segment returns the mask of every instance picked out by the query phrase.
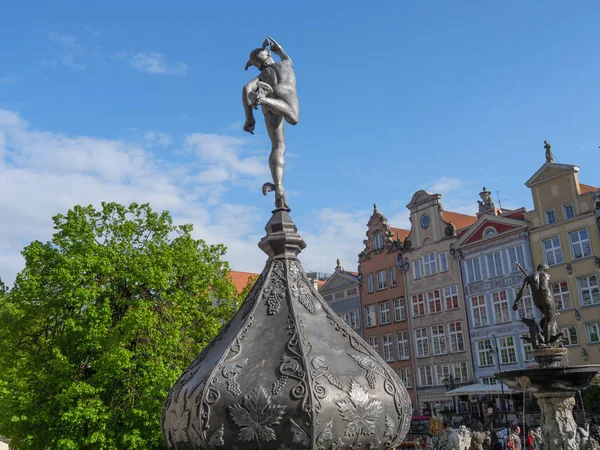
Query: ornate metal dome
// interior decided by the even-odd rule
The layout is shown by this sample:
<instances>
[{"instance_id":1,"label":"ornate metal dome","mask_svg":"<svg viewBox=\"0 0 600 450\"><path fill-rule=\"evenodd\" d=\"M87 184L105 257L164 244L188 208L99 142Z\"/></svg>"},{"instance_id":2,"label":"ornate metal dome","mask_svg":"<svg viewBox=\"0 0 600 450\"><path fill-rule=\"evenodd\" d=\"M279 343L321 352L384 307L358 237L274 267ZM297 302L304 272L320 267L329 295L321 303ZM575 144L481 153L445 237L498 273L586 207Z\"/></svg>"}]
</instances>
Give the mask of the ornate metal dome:
<instances>
[{"instance_id":1,"label":"ornate metal dome","mask_svg":"<svg viewBox=\"0 0 600 450\"><path fill-rule=\"evenodd\" d=\"M266 227L267 234L258 245L269 257L264 270L235 316L197 357L177 381L166 399L162 420L163 433L169 450L217 449L321 449L326 450L349 449L389 449L399 444L407 434L412 414L411 402L404 386L392 369L356 334L332 310L307 278L297 257L305 245L287 211L276 210Z\"/></svg>"}]
</instances>

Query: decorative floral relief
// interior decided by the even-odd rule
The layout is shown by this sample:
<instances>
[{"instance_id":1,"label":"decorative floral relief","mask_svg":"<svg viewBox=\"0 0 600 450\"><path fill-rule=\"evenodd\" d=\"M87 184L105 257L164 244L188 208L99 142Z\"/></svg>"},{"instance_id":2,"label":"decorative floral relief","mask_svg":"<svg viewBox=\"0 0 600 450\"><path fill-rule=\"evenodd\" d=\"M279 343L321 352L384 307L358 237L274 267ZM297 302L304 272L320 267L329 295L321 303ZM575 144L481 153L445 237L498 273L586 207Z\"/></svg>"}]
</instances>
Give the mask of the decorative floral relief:
<instances>
[{"instance_id":1,"label":"decorative floral relief","mask_svg":"<svg viewBox=\"0 0 600 450\"><path fill-rule=\"evenodd\" d=\"M349 354L358 364L359 366L367 371L365 377L371 389L375 389L376 385L376 379L375 374L379 374L385 378L385 375L375 360L371 357L367 355L363 355Z\"/></svg>"},{"instance_id":2,"label":"decorative floral relief","mask_svg":"<svg viewBox=\"0 0 600 450\"><path fill-rule=\"evenodd\" d=\"M292 443L297 444L302 448L308 448L310 441L309 437L305 431L297 424L290 418L290 428L292 435Z\"/></svg>"},{"instance_id":3,"label":"decorative floral relief","mask_svg":"<svg viewBox=\"0 0 600 450\"><path fill-rule=\"evenodd\" d=\"M228 407L229 414L234 423L240 428L238 435L238 439L242 441L256 441L258 445L262 441L272 441L276 440L276 435L274 429L275 426L280 424L285 412L285 405L275 404L271 402L271 398L261 385L251 391L248 395L244 396L241 403L232 405Z\"/></svg>"},{"instance_id":4,"label":"decorative floral relief","mask_svg":"<svg viewBox=\"0 0 600 450\"><path fill-rule=\"evenodd\" d=\"M388 415L386 413L385 418L385 427L384 438L391 438L395 436L396 425L392 418Z\"/></svg>"},{"instance_id":5,"label":"decorative floral relief","mask_svg":"<svg viewBox=\"0 0 600 450\"><path fill-rule=\"evenodd\" d=\"M222 423L221 426L214 432L209 440L208 445L210 449L220 448L220 447L224 446L225 442L224 441L224 426Z\"/></svg>"},{"instance_id":6,"label":"decorative floral relief","mask_svg":"<svg viewBox=\"0 0 600 450\"><path fill-rule=\"evenodd\" d=\"M290 279L291 283L290 289L292 294L305 308L308 312L314 315L316 314L316 307L311 295L311 291L306 280L304 279L303 272L298 262L292 260L289 264Z\"/></svg>"},{"instance_id":7,"label":"decorative floral relief","mask_svg":"<svg viewBox=\"0 0 600 450\"><path fill-rule=\"evenodd\" d=\"M254 318L253 316L250 316L246 324L230 348L230 352L234 354L239 354L242 348L241 344L246 338L248 329L253 326Z\"/></svg>"},{"instance_id":8,"label":"decorative floral relief","mask_svg":"<svg viewBox=\"0 0 600 450\"><path fill-rule=\"evenodd\" d=\"M262 297L266 299L267 315L273 315L280 311L282 301L285 297L287 283L285 279L284 265L284 261L274 261L271 276L268 281L268 285L264 289Z\"/></svg>"},{"instance_id":9,"label":"decorative floral relief","mask_svg":"<svg viewBox=\"0 0 600 450\"><path fill-rule=\"evenodd\" d=\"M247 365L248 361L247 358L243 360L236 363L228 364L223 367L222 372L223 377L227 380L226 385L227 390L234 395L240 395L241 393L240 386L236 379L236 377L240 374L241 370Z\"/></svg>"},{"instance_id":10,"label":"decorative floral relief","mask_svg":"<svg viewBox=\"0 0 600 450\"><path fill-rule=\"evenodd\" d=\"M332 419L331 417L325 426L318 435L316 443L319 448L323 448L323 445L327 442L331 440L332 440L333 436L332 432L333 426L333 418Z\"/></svg>"},{"instance_id":11,"label":"decorative floral relief","mask_svg":"<svg viewBox=\"0 0 600 450\"><path fill-rule=\"evenodd\" d=\"M168 439L171 446L174 444L182 442L185 443L190 442L187 433L187 428L189 423L190 415L190 411L178 411L172 410L169 412L170 424L170 429L168 435Z\"/></svg>"},{"instance_id":12,"label":"decorative floral relief","mask_svg":"<svg viewBox=\"0 0 600 450\"><path fill-rule=\"evenodd\" d=\"M338 408L343 420L347 422L345 432L345 436L353 437L362 435L366 436L374 433L376 421L383 411L382 402L363 390L359 384L352 380L350 390L348 394L348 400L337 401Z\"/></svg>"}]
</instances>

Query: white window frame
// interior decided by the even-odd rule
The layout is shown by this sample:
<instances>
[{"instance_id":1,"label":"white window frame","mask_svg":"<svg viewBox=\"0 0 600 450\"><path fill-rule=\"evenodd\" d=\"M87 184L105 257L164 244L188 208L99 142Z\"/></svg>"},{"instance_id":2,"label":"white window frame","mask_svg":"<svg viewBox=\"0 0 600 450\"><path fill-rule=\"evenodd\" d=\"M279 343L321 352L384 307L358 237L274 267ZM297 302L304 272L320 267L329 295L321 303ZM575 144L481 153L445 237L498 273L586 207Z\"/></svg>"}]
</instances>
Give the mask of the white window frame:
<instances>
[{"instance_id":1,"label":"white window frame","mask_svg":"<svg viewBox=\"0 0 600 450\"><path fill-rule=\"evenodd\" d=\"M371 328L377 326L376 311L376 306L377 305L373 304L371 305L365 306L366 328Z\"/></svg>"},{"instance_id":2,"label":"white window frame","mask_svg":"<svg viewBox=\"0 0 600 450\"><path fill-rule=\"evenodd\" d=\"M387 270L381 270L376 272L377 284L377 290L379 291L387 288Z\"/></svg>"},{"instance_id":3,"label":"white window frame","mask_svg":"<svg viewBox=\"0 0 600 450\"><path fill-rule=\"evenodd\" d=\"M473 327L483 327L489 325L489 320L487 312L487 308L486 299L484 293L479 295L474 295L469 298L471 304L471 308L473 320ZM477 305L473 304L473 300L477 300Z\"/></svg>"},{"instance_id":4,"label":"white window frame","mask_svg":"<svg viewBox=\"0 0 600 450\"><path fill-rule=\"evenodd\" d=\"M508 296L507 290L503 289L491 293L492 297L492 301L494 316L494 320L496 324L501 323L505 323L510 322L511 318ZM502 317L498 318L498 312L502 313ZM503 299L501 293L504 293L504 297ZM496 299L495 294L499 295Z\"/></svg>"},{"instance_id":5,"label":"white window frame","mask_svg":"<svg viewBox=\"0 0 600 450\"><path fill-rule=\"evenodd\" d=\"M544 214L545 224L549 225L553 224L557 222L557 217L554 209L552 208L550 209L545 210Z\"/></svg>"},{"instance_id":6,"label":"white window frame","mask_svg":"<svg viewBox=\"0 0 600 450\"><path fill-rule=\"evenodd\" d=\"M404 297L402 297L397 299L393 300L394 312L394 321L397 322L405 321L407 319L406 314L406 309L404 299Z\"/></svg>"},{"instance_id":7,"label":"white window frame","mask_svg":"<svg viewBox=\"0 0 600 450\"><path fill-rule=\"evenodd\" d=\"M412 317L420 317L426 315L426 302L424 293L419 293L411 295L411 303ZM417 315L416 312L420 312Z\"/></svg>"},{"instance_id":8,"label":"white window frame","mask_svg":"<svg viewBox=\"0 0 600 450\"><path fill-rule=\"evenodd\" d=\"M515 345L515 339L513 335L506 335L504 336L498 336L498 344L500 355L500 365L509 365L518 363Z\"/></svg>"},{"instance_id":9,"label":"white window frame","mask_svg":"<svg viewBox=\"0 0 600 450\"><path fill-rule=\"evenodd\" d=\"M352 310L348 310L347 313L347 324L353 329L359 329L361 328L360 321L359 309L354 309Z\"/></svg>"},{"instance_id":10,"label":"white window frame","mask_svg":"<svg viewBox=\"0 0 600 450\"><path fill-rule=\"evenodd\" d=\"M516 263L518 262L520 264L527 270L528 266L525 249L523 244L518 244L520 245L513 246L506 249L506 253L508 264L508 273L515 273L520 271Z\"/></svg>"},{"instance_id":11,"label":"white window frame","mask_svg":"<svg viewBox=\"0 0 600 450\"><path fill-rule=\"evenodd\" d=\"M450 352L453 353L465 352L464 331L462 321L459 321L448 322L448 333L450 344Z\"/></svg>"},{"instance_id":12,"label":"white window frame","mask_svg":"<svg viewBox=\"0 0 600 450\"><path fill-rule=\"evenodd\" d=\"M412 371L411 367L402 367L398 368L398 375L401 380L406 388L412 388Z\"/></svg>"},{"instance_id":13,"label":"white window frame","mask_svg":"<svg viewBox=\"0 0 600 450\"><path fill-rule=\"evenodd\" d=\"M551 283L551 288L556 306L559 311L567 310L572 308L572 302L568 280L564 280L560 281ZM566 291L564 290L564 286L566 286Z\"/></svg>"},{"instance_id":14,"label":"white window frame","mask_svg":"<svg viewBox=\"0 0 600 450\"><path fill-rule=\"evenodd\" d=\"M380 336L369 336L368 339L369 346L378 354L379 354L379 348L378 337Z\"/></svg>"},{"instance_id":15,"label":"white window frame","mask_svg":"<svg viewBox=\"0 0 600 450\"><path fill-rule=\"evenodd\" d=\"M503 276L505 272L504 273L503 262L502 251L496 251L486 255L486 260L489 278L495 278Z\"/></svg>"},{"instance_id":16,"label":"white window frame","mask_svg":"<svg viewBox=\"0 0 600 450\"><path fill-rule=\"evenodd\" d=\"M415 354L417 358L422 358L431 356L430 355L429 340L428 331L427 327L415 328L415 347L416 349Z\"/></svg>"},{"instance_id":17,"label":"white window frame","mask_svg":"<svg viewBox=\"0 0 600 450\"><path fill-rule=\"evenodd\" d=\"M566 204L562 205L563 215L564 219L567 220L568 220L575 217L574 205L571 203ZM567 208L570 207L571 207L572 215L569 214Z\"/></svg>"},{"instance_id":18,"label":"white window frame","mask_svg":"<svg viewBox=\"0 0 600 450\"><path fill-rule=\"evenodd\" d=\"M587 340L589 344L593 344L600 343L600 323L586 323L585 326L587 338ZM595 335L595 340L592 339L592 331Z\"/></svg>"},{"instance_id":19,"label":"white window frame","mask_svg":"<svg viewBox=\"0 0 600 450\"><path fill-rule=\"evenodd\" d=\"M497 383L497 378L494 376L483 376L479 378L479 382L482 384L487 385L496 385Z\"/></svg>"},{"instance_id":20,"label":"white window frame","mask_svg":"<svg viewBox=\"0 0 600 450\"><path fill-rule=\"evenodd\" d=\"M473 283L478 282L483 280L482 261L480 257L476 257L469 260L466 260L465 263L467 275L467 279L469 283Z\"/></svg>"},{"instance_id":21,"label":"white window frame","mask_svg":"<svg viewBox=\"0 0 600 450\"><path fill-rule=\"evenodd\" d=\"M444 251L445 252L441 252L438 254L439 272L441 273L446 272L449 270L448 257L448 252Z\"/></svg>"},{"instance_id":22,"label":"white window frame","mask_svg":"<svg viewBox=\"0 0 600 450\"><path fill-rule=\"evenodd\" d=\"M380 231L376 231L372 236L372 241L373 251L379 251L383 249L384 242L383 237L383 233Z\"/></svg>"},{"instance_id":23,"label":"white window frame","mask_svg":"<svg viewBox=\"0 0 600 450\"><path fill-rule=\"evenodd\" d=\"M418 280L418 279L422 278L421 261L418 259L412 261L413 275L414 280Z\"/></svg>"},{"instance_id":24,"label":"white window frame","mask_svg":"<svg viewBox=\"0 0 600 450\"><path fill-rule=\"evenodd\" d=\"M576 230L568 233L569 237L571 256L573 260L577 260L582 259L589 257L593 254L590 240L589 235L587 228Z\"/></svg>"},{"instance_id":25,"label":"white window frame","mask_svg":"<svg viewBox=\"0 0 600 450\"><path fill-rule=\"evenodd\" d=\"M390 308L389 301L387 301L379 303L379 313L380 325L384 325L389 324L391 323Z\"/></svg>"},{"instance_id":26,"label":"white window frame","mask_svg":"<svg viewBox=\"0 0 600 450\"><path fill-rule=\"evenodd\" d=\"M430 252L422 256L423 266L423 273L425 277L431 276L437 274L437 261L435 252Z\"/></svg>"},{"instance_id":27,"label":"white window frame","mask_svg":"<svg viewBox=\"0 0 600 450\"><path fill-rule=\"evenodd\" d=\"M529 334L527 333L520 336L521 345L521 349L523 353L523 361L526 362L530 362L534 360L533 356L532 355L533 348L531 343L527 342L524 338L525 337L529 338Z\"/></svg>"},{"instance_id":28,"label":"white window frame","mask_svg":"<svg viewBox=\"0 0 600 450\"><path fill-rule=\"evenodd\" d=\"M520 319L527 318L534 318L534 306L531 291L529 285L524 291L522 298L518 304L518 314ZM515 299L519 290L518 288L514 288Z\"/></svg>"},{"instance_id":29,"label":"white window frame","mask_svg":"<svg viewBox=\"0 0 600 450\"><path fill-rule=\"evenodd\" d=\"M564 254L563 254L560 236L555 236L550 238L542 240L541 243L542 247L542 251L544 258L545 263L551 266L559 265L564 263ZM546 249L546 242L551 243L551 247ZM548 257L551 255L551 258Z\"/></svg>"},{"instance_id":30,"label":"white window frame","mask_svg":"<svg viewBox=\"0 0 600 450\"><path fill-rule=\"evenodd\" d=\"M368 293L372 293L374 292L373 275L374 274L370 273L367 276L367 285Z\"/></svg>"},{"instance_id":31,"label":"white window frame","mask_svg":"<svg viewBox=\"0 0 600 450\"><path fill-rule=\"evenodd\" d=\"M476 341L478 363L479 367L487 367L495 365L494 353L492 349L492 339L484 339Z\"/></svg>"},{"instance_id":32,"label":"white window frame","mask_svg":"<svg viewBox=\"0 0 600 450\"><path fill-rule=\"evenodd\" d=\"M437 356L447 354L447 349L446 340L445 329L444 325L437 324L439 325L432 325L430 329L431 333L431 350L433 356Z\"/></svg>"},{"instance_id":33,"label":"white window frame","mask_svg":"<svg viewBox=\"0 0 600 450\"><path fill-rule=\"evenodd\" d=\"M577 285L579 290L580 302L581 306L588 306L600 304L600 287L598 283L598 276L595 272L593 274L577 278ZM586 292L589 296L590 301L588 302L585 301L585 296ZM583 280L585 280L586 286L583 285Z\"/></svg>"},{"instance_id":34,"label":"white window frame","mask_svg":"<svg viewBox=\"0 0 600 450\"><path fill-rule=\"evenodd\" d=\"M563 346L573 346L580 345L577 327L573 325L561 329L563 336Z\"/></svg>"},{"instance_id":35,"label":"white window frame","mask_svg":"<svg viewBox=\"0 0 600 450\"><path fill-rule=\"evenodd\" d=\"M396 287L397 285L397 275L396 268L393 267L389 269L390 275L390 287Z\"/></svg>"},{"instance_id":36,"label":"white window frame","mask_svg":"<svg viewBox=\"0 0 600 450\"><path fill-rule=\"evenodd\" d=\"M410 360L410 352L409 333L406 329L402 331L396 331L396 344L397 348L398 360Z\"/></svg>"},{"instance_id":37,"label":"white window frame","mask_svg":"<svg viewBox=\"0 0 600 450\"><path fill-rule=\"evenodd\" d=\"M393 350L394 345L392 335L391 333L387 333L382 335L382 356L385 362L390 362L394 361L394 348Z\"/></svg>"},{"instance_id":38,"label":"white window frame","mask_svg":"<svg viewBox=\"0 0 600 450\"><path fill-rule=\"evenodd\" d=\"M427 292L427 305L429 314L435 314L443 312L442 297L441 289L433 289ZM439 310L432 309L432 304L436 306L439 302ZM435 296L437 292L437 297Z\"/></svg>"},{"instance_id":39,"label":"white window frame","mask_svg":"<svg viewBox=\"0 0 600 450\"><path fill-rule=\"evenodd\" d=\"M449 381L450 375L450 365L447 363L443 363L441 364L436 364L434 368L435 368L435 375L437 383L436 384L441 386L445 385Z\"/></svg>"},{"instance_id":40,"label":"white window frame","mask_svg":"<svg viewBox=\"0 0 600 450\"><path fill-rule=\"evenodd\" d=\"M432 386L434 385L433 380L432 366L431 365L427 365L425 366L418 366L419 376L419 385L424 387L428 386ZM425 380L422 379L425 377Z\"/></svg>"},{"instance_id":41,"label":"white window frame","mask_svg":"<svg viewBox=\"0 0 600 450\"><path fill-rule=\"evenodd\" d=\"M447 286L443 288L443 298L444 296L443 306L446 311L460 309L460 298L458 292L458 285L453 285ZM449 300L452 302L450 307L448 307ZM454 299L457 299L455 304Z\"/></svg>"},{"instance_id":42,"label":"white window frame","mask_svg":"<svg viewBox=\"0 0 600 450\"><path fill-rule=\"evenodd\" d=\"M455 382L462 383L467 383L469 380L468 364L467 361L452 362L452 370Z\"/></svg>"}]
</instances>

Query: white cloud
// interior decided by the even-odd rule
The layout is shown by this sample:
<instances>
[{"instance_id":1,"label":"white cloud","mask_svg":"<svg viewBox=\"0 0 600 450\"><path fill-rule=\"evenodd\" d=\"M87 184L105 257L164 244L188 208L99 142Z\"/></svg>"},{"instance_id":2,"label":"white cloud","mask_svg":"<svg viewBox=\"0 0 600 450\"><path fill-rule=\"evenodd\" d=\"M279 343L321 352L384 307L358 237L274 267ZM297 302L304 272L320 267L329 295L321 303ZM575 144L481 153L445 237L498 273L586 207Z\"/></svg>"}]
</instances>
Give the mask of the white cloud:
<instances>
[{"instance_id":1,"label":"white cloud","mask_svg":"<svg viewBox=\"0 0 600 450\"><path fill-rule=\"evenodd\" d=\"M466 183L463 179L455 177L442 177L436 181L431 184L427 185L426 190L432 193L439 193L443 195L452 191L454 191L466 185Z\"/></svg>"},{"instance_id":2,"label":"white cloud","mask_svg":"<svg viewBox=\"0 0 600 450\"><path fill-rule=\"evenodd\" d=\"M148 145L154 145L165 148L170 146L173 141L170 135L166 133L160 132L151 131L147 131L144 135L144 139Z\"/></svg>"},{"instance_id":3,"label":"white cloud","mask_svg":"<svg viewBox=\"0 0 600 450\"><path fill-rule=\"evenodd\" d=\"M69 34L55 33L54 32L49 34L49 40L59 47L58 54L55 58L47 59L42 61L43 64L55 67L61 65L79 70L85 69L86 65L78 60L86 55L86 51L84 46L80 44L75 36Z\"/></svg>"},{"instance_id":4,"label":"white cloud","mask_svg":"<svg viewBox=\"0 0 600 450\"><path fill-rule=\"evenodd\" d=\"M188 71L188 66L183 63L168 63L165 55L154 51L133 53L128 51L123 51L116 56L127 59L130 66L136 70L151 74L166 75L185 75Z\"/></svg>"}]
</instances>

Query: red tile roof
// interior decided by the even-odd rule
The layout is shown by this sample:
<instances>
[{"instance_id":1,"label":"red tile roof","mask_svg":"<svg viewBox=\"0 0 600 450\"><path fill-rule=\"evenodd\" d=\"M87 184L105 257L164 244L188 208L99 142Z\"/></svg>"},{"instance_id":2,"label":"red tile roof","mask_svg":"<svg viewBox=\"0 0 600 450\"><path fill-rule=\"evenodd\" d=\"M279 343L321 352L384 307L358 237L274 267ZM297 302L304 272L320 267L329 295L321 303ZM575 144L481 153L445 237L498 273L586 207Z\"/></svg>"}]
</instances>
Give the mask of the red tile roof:
<instances>
[{"instance_id":1,"label":"red tile roof","mask_svg":"<svg viewBox=\"0 0 600 450\"><path fill-rule=\"evenodd\" d=\"M580 183L579 185L581 194L584 194L590 192L594 192L598 190L598 189L599 188L588 185L587 185Z\"/></svg>"},{"instance_id":2,"label":"red tile roof","mask_svg":"<svg viewBox=\"0 0 600 450\"><path fill-rule=\"evenodd\" d=\"M319 290L326 282L326 280L317 280L317 285Z\"/></svg>"},{"instance_id":3,"label":"red tile roof","mask_svg":"<svg viewBox=\"0 0 600 450\"><path fill-rule=\"evenodd\" d=\"M250 278L252 277L256 280L259 276L259 274L254 273L234 271L230 271L230 275L231 281L234 285L238 294L242 292L247 285Z\"/></svg>"},{"instance_id":4,"label":"red tile roof","mask_svg":"<svg viewBox=\"0 0 600 450\"><path fill-rule=\"evenodd\" d=\"M348 271L344 271L347 273L355 277L358 277L358 272Z\"/></svg>"},{"instance_id":5,"label":"red tile roof","mask_svg":"<svg viewBox=\"0 0 600 450\"><path fill-rule=\"evenodd\" d=\"M443 211L442 214L443 218L448 222L452 222L457 229L457 230L471 225L477 221L477 217L469 215L447 211Z\"/></svg>"},{"instance_id":6,"label":"red tile roof","mask_svg":"<svg viewBox=\"0 0 600 450\"><path fill-rule=\"evenodd\" d=\"M410 234L410 230L407 230L399 228L389 227L389 229L392 233L395 240L399 240L403 242L408 236Z\"/></svg>"}]
</instances>

